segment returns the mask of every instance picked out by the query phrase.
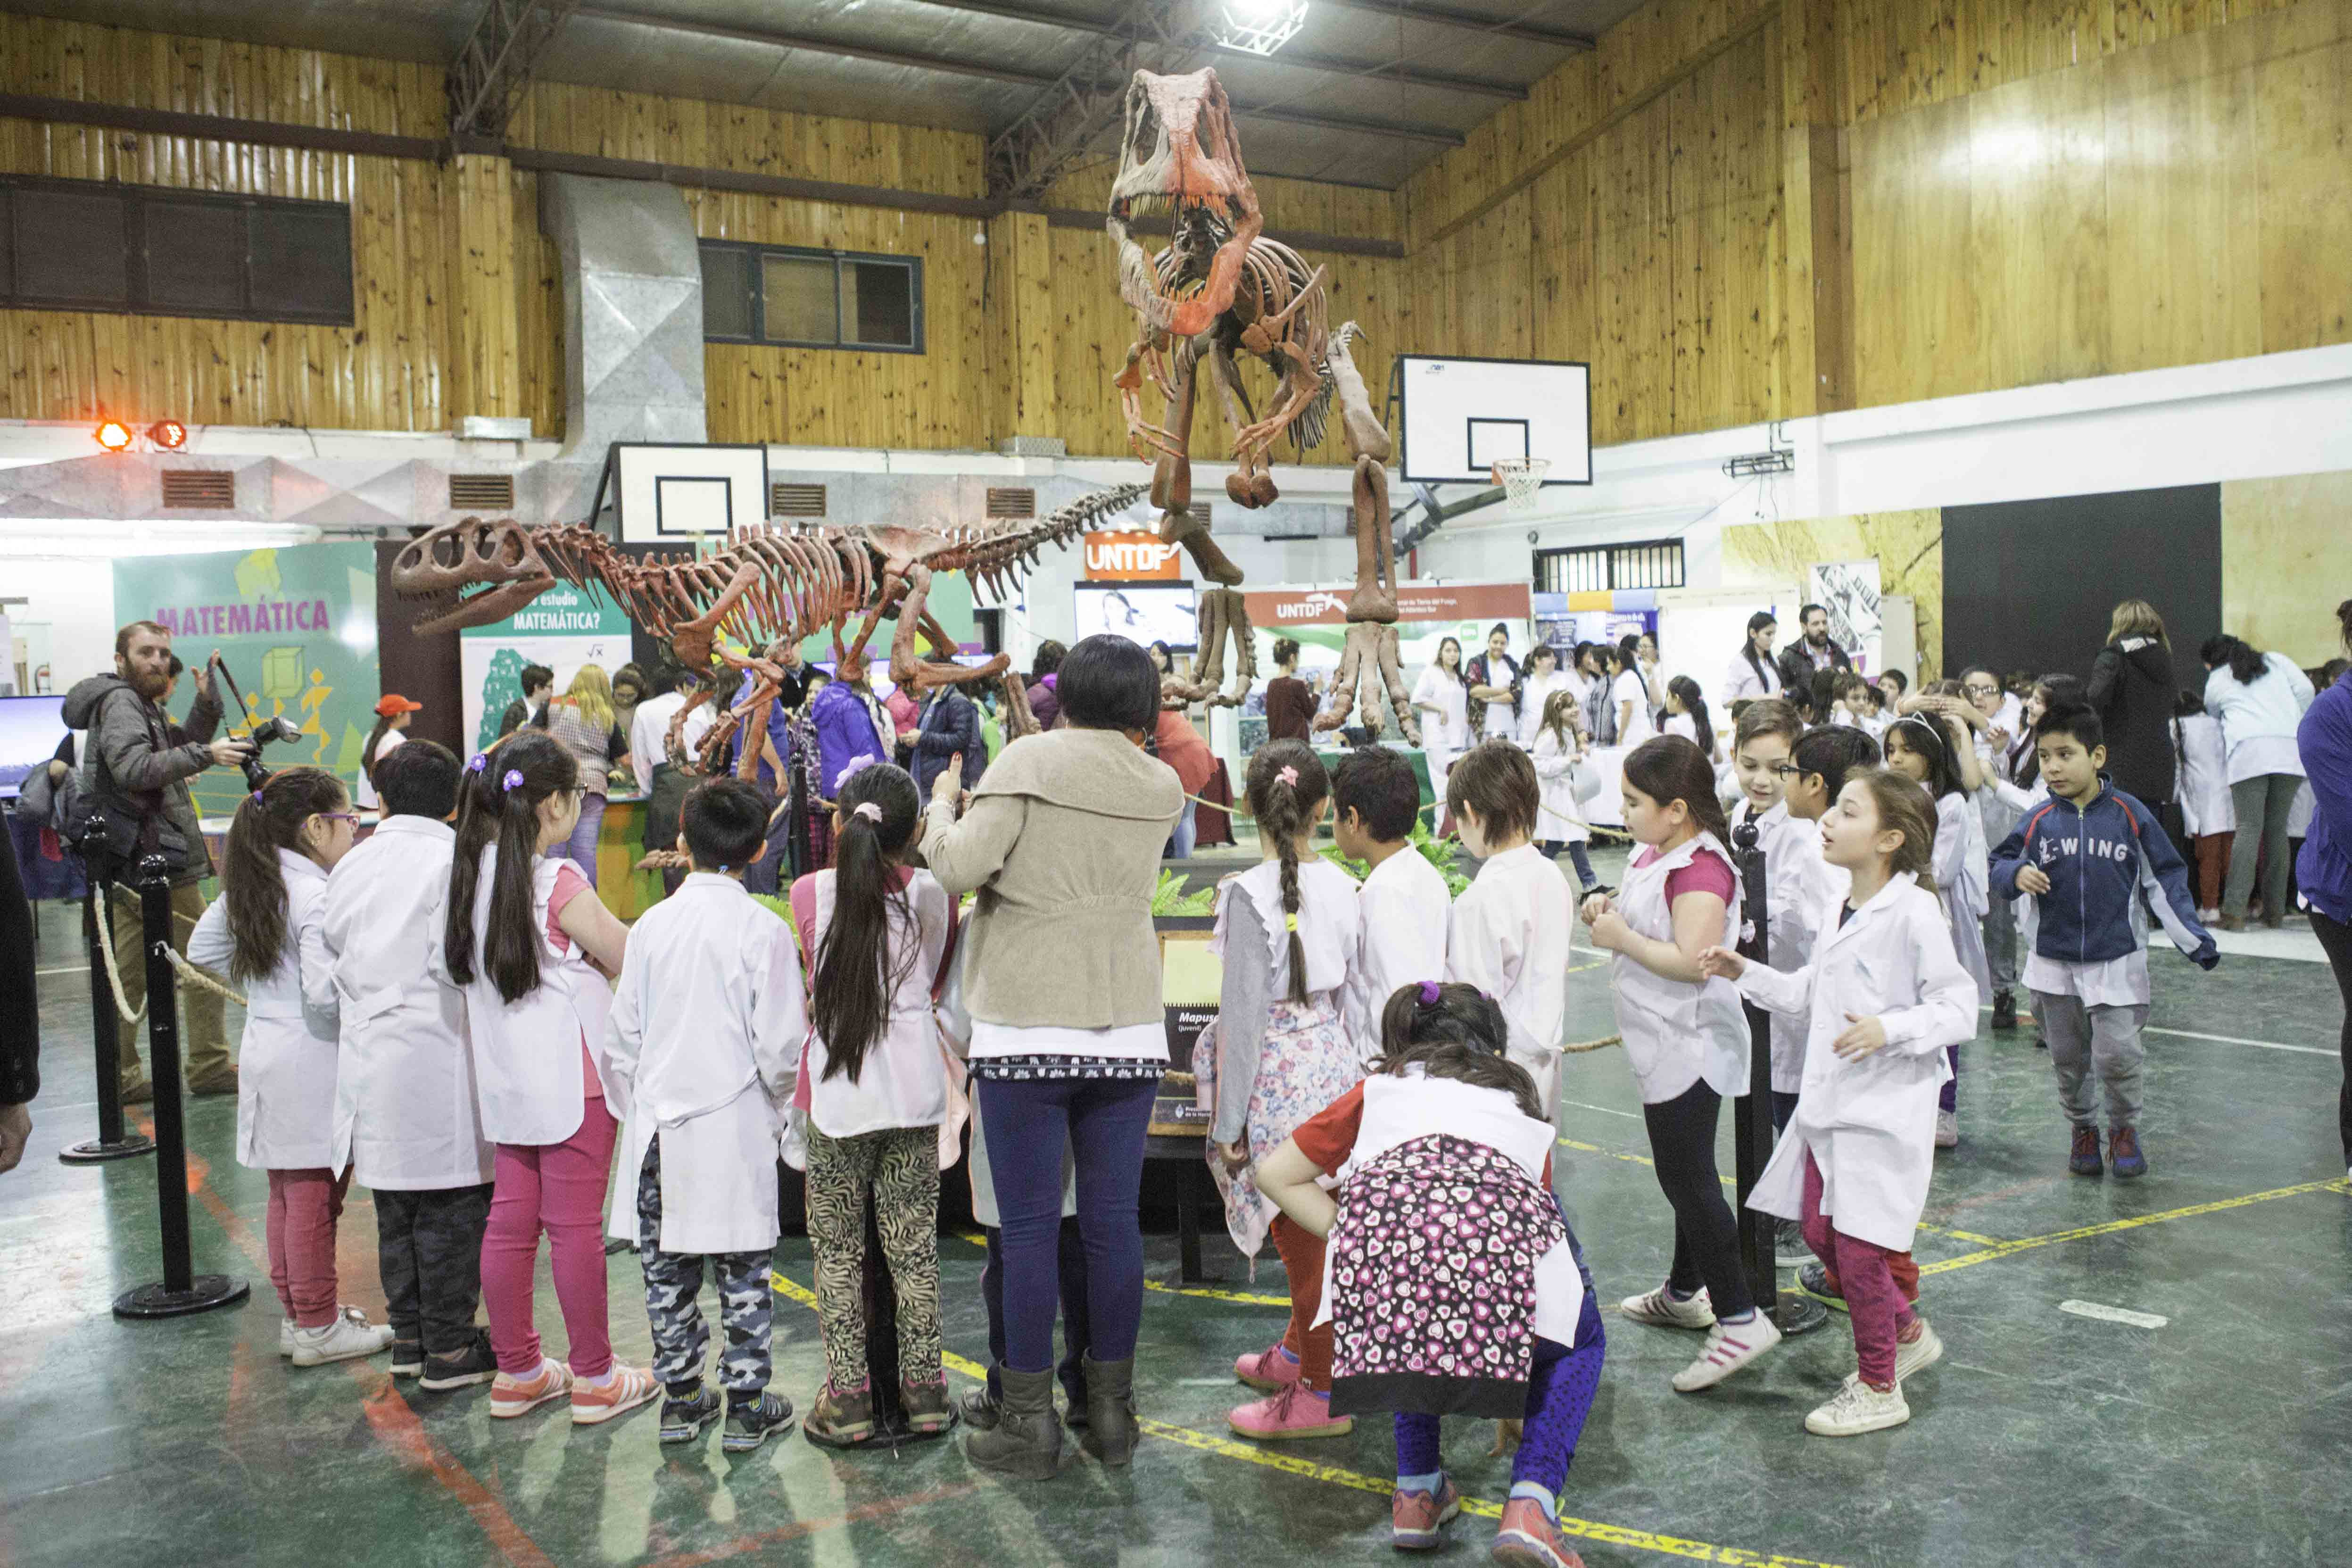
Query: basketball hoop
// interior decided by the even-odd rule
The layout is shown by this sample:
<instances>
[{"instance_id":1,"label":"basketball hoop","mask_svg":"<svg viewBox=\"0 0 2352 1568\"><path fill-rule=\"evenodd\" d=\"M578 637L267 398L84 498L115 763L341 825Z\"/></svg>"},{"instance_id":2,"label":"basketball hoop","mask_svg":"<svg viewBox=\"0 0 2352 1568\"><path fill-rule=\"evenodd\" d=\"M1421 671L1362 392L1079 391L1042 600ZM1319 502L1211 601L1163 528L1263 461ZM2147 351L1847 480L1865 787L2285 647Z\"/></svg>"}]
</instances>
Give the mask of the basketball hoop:
<instances>
[{"instance_id":1,"label":"basketball hoop","mask_svg":"<svg viewBox=\"0 0 2352 1568\"><path fill-rule=\"evenodd\" d=\"M1495 461L1490 469L1493 481L1506 490L1508 502L1516 510L1532 510L1551 463L1545 458L1506 458Z\"/></svg>"}]
</instances>

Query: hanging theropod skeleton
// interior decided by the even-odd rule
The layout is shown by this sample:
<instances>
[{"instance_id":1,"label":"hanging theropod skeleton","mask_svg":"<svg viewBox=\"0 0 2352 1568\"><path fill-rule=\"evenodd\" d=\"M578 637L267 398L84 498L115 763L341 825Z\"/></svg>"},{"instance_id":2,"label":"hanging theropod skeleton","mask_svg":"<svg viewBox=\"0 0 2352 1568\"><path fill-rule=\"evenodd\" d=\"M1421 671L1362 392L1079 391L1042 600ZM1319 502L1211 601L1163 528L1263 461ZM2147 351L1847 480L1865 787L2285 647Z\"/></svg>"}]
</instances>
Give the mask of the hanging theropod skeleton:
<instances>
[{"instance_id":1,"label":"hanging theropod skeleton","mask_svg":"<svg viewBox=\"0 0 2352 1568\"><path fill-rule=\"evenodd\" d=\"M946 685L1001 679L1010 737L1035 731L1020 680L1007 678L1003 655L974 668L952 663L959 647L926 606L934 574L959 571L998 595L1019 581L1046 545L1065 547L1142 498L1146 487L1132 483L1095 492L1034 521L920 527L887 525L739 529L710 556L629 557L595 528L584 524L535 525L467 518L422 535L403 549L390 570L391 587L418 618L415 629L426 635L493 623L515 613L561 581L602 591L689 668L752 671L756 678L743 700L723 712L702 744L707 767L740 725L758 734L781 688L781 670L760 655L774 641L798 642L829 627L842 666L863 666L867 644L882 619L896 617L888 666L892 681L920 693ZM740 767L748 778L757 764L756 747L745 746ZM853 617L863 617L846 645L843 634ZM738 655L729 639L751 651Z\"/></svg>"},{"instance_id":2,"label":"hanging theropod skeleton","mask_svg":"<svg viewBox=\"0 0 2352 1568\"><path fill-rule=\"evenodd\" d=\"M1106 228L1117 247L1120 294L1138 317L1139 334L1116 381L1133 450L1154 468L1150 499L1160 510L1160 539L1186 548L1202 574L1219 585L1200 596L1199 659L1191 682L1171 681L1171 697L1238 706L1256 676L1252 629L1239 585L1244 576L1213 542L1205 512L1192 508L1190 446L1200 371L1205 363L1232 434L1235 468L1224 486L1233 503L1255 510L1278 500L1267 455L1285 434L1301 453L1322 441L1335 392L1341 402L1342 430L1357 465L1353 500L1360 563L1340 674L1317 727L1339 728L1360 686L1377 669L1402 730L1417 743L1418 727L1397 670L1394 583L1385 473L1390 441L1347 352L1354 322L1328 332L1323 273L1289 247L1262 236L1263 213L1242 158L1229 102L1213 68L1175 77L1137 70L1128 95L1119 167L1109 195ZM1263 418L1255 412L1239 371L1244 357L1260 361L1278 380ZM1136 218L1160 216L1168 219L1171 242L1154 256L1132 237ZM1377 733L1385 725L1375 689L1365 687L1361 720ZM1161 394L1162 415L1156 424L1144 417L1141 395L1147 381ZM1224 647L1232 644L1234 684L1220 695Z\"/></svg>"}]
</instances>

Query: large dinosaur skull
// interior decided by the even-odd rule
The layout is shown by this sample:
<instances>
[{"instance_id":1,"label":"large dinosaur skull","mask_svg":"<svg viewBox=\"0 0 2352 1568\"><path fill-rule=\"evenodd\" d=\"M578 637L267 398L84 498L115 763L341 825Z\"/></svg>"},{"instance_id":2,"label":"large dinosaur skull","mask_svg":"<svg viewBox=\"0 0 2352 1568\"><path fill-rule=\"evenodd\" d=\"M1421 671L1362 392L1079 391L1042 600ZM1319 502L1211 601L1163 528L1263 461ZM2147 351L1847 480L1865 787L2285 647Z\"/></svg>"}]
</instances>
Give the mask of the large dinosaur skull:
<instances>
[{"instance_id":1,"label":"large dinosaur skull","mask_svg":"<svg viewBox=\"0 0 2352 1568\"><path fill-rule=\"evenodd\" d=\"M522 525L509 520L487 522L473 516L435 530L411 542L394 561L390 580L396 597L430 615L413 627L418 634L432 634L492 623L514 614L553 585L556 579Z\"/></svg>"},{"instance_id":2,"label":"large dinosaur skull","mask_svg":"<svg viewBox=\"0 0 2352 1568\"><path fill-rule=\"evenodd\" d=\"M1262 227L1262 212L1241 157L1229 103L1213 68L1165 77L1138 69L1129 90L1119 168L1108 202L1107 229L1118 247L1120 293L1150 326L1181 337L1193 337L1232 304L1245 257ZM1129 236L1130 221L1144 213L1165 213L1173 230L1167 250L1155 258Z\"/></svg>"}]
</instances>

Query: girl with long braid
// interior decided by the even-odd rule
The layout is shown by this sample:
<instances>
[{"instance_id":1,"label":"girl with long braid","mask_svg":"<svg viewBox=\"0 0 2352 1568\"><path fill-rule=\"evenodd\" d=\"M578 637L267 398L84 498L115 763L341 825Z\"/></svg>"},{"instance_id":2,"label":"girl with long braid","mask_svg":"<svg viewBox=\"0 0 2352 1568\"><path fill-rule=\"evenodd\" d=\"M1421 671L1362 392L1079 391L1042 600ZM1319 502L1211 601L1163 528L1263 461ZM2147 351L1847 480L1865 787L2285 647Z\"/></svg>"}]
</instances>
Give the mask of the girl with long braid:
<instances>
[{"instance_id":1,"label":"girl with long braid","mask_svg":"<svg viewBox=\"0 0 2352 1568\"><path fill-rule=\"evenodd\" d=\"M1213 950L1223 959L1223 979L1215 1037L1213 1169L1224 1197L1229 1230L1237 1247L1254 1259L1269 1230L1287 1273L1293 1312L1283 1341L1236 1363L1236 1376L1269 1396L1234 1408L1229 1424L1244 1436L1267 1440L1340 1436L1352 1430L1352 1418L1329 1413L1331 1341L1329 1327L1316 1328L1324 1264L1322 1241L1281 1215L1254 1183L1255 1163L1276 1151L1299 1125L1364 1078L1363 1054L1344 1015L1350 977L1360 964L1361 921L1355 880L1314 852L1313 837L1329 801L1327 772L1307 744L1286 740L1263 746L1252 756L1245 795L1259 832L1264 862L1221 885Z\"/></svg>"}]
</instances>

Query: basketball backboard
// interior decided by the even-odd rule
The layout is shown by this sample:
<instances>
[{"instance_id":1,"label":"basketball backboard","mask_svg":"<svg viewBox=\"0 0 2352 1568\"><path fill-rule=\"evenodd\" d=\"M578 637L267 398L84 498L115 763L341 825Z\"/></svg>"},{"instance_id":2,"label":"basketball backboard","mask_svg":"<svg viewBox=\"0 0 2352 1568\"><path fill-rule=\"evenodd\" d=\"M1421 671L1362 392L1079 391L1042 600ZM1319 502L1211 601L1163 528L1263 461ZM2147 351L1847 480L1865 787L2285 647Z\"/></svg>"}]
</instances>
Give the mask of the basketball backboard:
<instances>
[{"instance_id":1,"label":"basketball backboard","mask_svg":"<svg viewBox=\"0 0 2352 1568\"><path fill-rule=\"evenodd\" d=\"M1583 363L1410 356L1401 356L1404 480L1412 484L1491 483L1492 465L1504 459L1532 458L1549 462L1546 485L1591 483L1590 367Z\"/></svg>"},{"instance_id":2,"label":"basketball backboard","mask_svg":"<svg viewBox=\"0 0 2352 1568\"><path fill-rule=\"evenodd\" d=\"M607 503L616 509L621 542L658 543L687 541L766 521L769 499L766 447L756 444L696 444L614 443L609 449L607 466L597 490L598 519Z\"/></svg>"}]
</instances>

